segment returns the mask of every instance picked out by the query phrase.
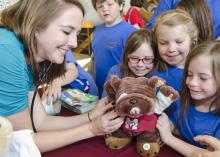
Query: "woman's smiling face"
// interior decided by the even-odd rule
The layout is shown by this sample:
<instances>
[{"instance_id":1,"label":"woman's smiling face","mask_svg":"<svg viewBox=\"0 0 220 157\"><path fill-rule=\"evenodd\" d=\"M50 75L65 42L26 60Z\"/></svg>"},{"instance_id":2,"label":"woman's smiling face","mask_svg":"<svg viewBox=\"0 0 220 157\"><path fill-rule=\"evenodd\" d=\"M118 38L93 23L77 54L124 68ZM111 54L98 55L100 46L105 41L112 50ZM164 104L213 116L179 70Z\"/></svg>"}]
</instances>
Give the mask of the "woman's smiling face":
<instances>
[{"instance_id":1,"label":"woman's smiling face","mask_svg":"<svg viewBox=\"0 0 220 157\"><path fill-rule=\"evenodd\" d=\"M69 5L71 6L67 6L63 13L54 20L46 27L35 34L37 41L37 50L38 52L36 58L38 63L39 62L46 60L48 60L54 63L60 64L63 63L66 52L73 48L77 47L77 36L80 30L81 30L81 26L83 19L83 14L79 8L73 5Z\"/></svg>"}]
</instances>

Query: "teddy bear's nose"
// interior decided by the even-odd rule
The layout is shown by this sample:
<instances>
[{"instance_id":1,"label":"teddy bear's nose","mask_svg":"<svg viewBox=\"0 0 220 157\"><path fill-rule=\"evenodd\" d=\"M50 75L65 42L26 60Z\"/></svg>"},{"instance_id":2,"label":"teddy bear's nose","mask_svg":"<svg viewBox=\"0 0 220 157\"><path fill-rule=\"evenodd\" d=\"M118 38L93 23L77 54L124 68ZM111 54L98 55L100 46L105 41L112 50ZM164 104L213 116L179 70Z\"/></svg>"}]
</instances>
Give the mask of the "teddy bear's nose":
<instances>
[{"instance_id":1,"label":"teddy bear's nose","mask_svg":"<svg viewBox=\"0 0 220 157\"><path fill-rule=\"evenodd\" d=\"M130 111L131 116L132 115L136 115L140 114L140 109L136 107L133 107Z\"/></svg>"}]
</instances>

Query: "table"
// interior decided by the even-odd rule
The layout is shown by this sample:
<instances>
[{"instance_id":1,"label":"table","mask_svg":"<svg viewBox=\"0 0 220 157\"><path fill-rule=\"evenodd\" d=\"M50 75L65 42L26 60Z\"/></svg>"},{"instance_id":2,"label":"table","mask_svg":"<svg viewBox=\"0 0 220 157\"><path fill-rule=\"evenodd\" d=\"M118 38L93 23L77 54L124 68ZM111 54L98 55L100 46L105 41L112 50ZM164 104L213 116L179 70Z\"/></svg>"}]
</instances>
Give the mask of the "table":
<instances>
[{"instance_id":1,"label":"table","mask_svg":"<svg viewBox=\"0 0 220 157\"><path fill-rule=\"evenodd\" d=\"M136 153L135 142L133 142L125 147L121 149L117 150L112 150L106 147L104 142L104 138L102 137L96 137L88 139L87 139L73 144L56 150L42 154L42 157L132 157L142 157ZM182 157L181 155L176 152L172 149L165 145L161 148L160 152L157 157ZM62 107L61 114L66 116L73 115L73 113Z\"/></svg>"}]
</instances>

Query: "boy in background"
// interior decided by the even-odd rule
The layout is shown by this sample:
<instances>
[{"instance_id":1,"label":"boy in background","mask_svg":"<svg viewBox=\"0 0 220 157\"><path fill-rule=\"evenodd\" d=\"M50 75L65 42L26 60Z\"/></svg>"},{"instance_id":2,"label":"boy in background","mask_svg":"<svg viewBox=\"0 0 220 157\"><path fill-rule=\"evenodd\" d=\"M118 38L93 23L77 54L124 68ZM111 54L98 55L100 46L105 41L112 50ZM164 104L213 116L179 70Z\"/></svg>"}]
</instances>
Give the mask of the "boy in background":
<instances>
[{"instance_id":1,"label":"boy in background","mask_svg":"<svg viewBox=\"0 0 220 157\"><path fill-rule=\"evenodd\" d=\"M126 42L129 35L136 30L133 26L123 21L120 12L122 11L124 3L124 0L92 0L93 7L94 7L104 23L96 27L93 34L92 48L93 50L93 57L95 77L96 83L99 89L99 92L102 93L103 86L108 72L109 70L112 66L120 63L124 47Z\"/></svg>"}]
</instances>

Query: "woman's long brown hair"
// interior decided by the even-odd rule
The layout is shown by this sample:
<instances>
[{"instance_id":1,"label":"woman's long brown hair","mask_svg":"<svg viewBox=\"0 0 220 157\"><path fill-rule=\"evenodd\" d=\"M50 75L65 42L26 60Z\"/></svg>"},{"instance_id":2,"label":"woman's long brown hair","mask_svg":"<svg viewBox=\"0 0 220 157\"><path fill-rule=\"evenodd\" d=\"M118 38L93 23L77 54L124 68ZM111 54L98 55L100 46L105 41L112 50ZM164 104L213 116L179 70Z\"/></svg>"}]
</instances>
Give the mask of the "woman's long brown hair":
<instances>
[{"instance_id":1,"label":"woman's long brown hair","mask_svg":"<svg viewBox=\"0 0 220 157\"><path fill-rule=\"evenodd\" d=\"M41 69L40 64L36 63L35 57L37 54L37 45L35 35L36 32L44 28L50 24L50 22L57 18L65 9L69 5L73 5L77 7L81 10L84 16L84 9L82 5L76 0L20 0L10 7L4 10L1 15L0 27L4 27L9 29L15 32L20 41L23 42L25 49L25 55L28 59L32 67L34 77L34 81L35 85L40 85L40 75ZM43 66L47 67L44 69L49 69L46 75L46 82L50 81L57 77L61 76L65 73L64 67L64 63L60 64L52 64L51 66L49 61L44 61Z\"/></svg>"}]
</instances>

